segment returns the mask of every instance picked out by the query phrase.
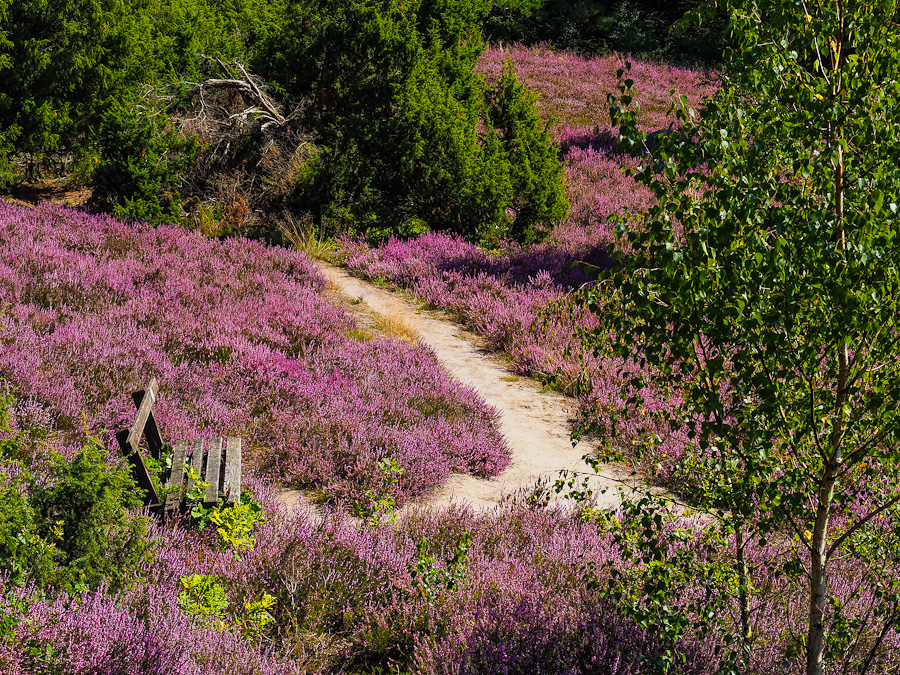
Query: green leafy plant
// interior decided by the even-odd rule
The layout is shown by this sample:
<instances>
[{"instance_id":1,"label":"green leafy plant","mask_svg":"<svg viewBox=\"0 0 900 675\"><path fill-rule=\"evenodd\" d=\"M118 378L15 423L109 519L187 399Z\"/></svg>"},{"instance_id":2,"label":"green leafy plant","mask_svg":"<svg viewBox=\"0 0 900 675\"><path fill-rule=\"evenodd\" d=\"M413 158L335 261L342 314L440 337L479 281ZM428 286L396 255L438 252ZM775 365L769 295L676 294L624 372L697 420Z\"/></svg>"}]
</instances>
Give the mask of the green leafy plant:
<instances>
[{"instance_id":1,"label":"green leafy plant","mask_svg":"<svg viewBox=\"0 0 900 675\"><path fill-rule=\"evenodd\" d=\"M197 469L186 465L185 469L187 477L194 480L194 485L186 496L193 525L200 529L204 529L210 525L215 527L217 539L223 550L232 550L237 557L241 551L251 550L255 545L255 538L252 533L256 526L264 521L261 505L253 499L249 490L242 490L240 501L231 505L221 499L214 505L207 507L204 503L208 483L199 480Z\"/></svg>"},{"instance_id":2,"label":"green leafy plant","mask_svg":"<svg viewBox=\"0 0 900 675\"><path fill-rule=\"evenodd\" d=\"M227 630L227 624L224 619L229 606L229 602L224 589L214 575L195 574L181 578L180 582L182 587L178 600L179 607L188 614L198 618L205 625L215 630Z\"/></svg>"},{"instance_id":3,"label":"green leafy plant","mask_svg":"<svg viewBox=\"0 0 900 675\"><path fill-rule=\"evenodd\" d=\"M433 604L444 594L458 587L465 578L468 564L468 553L471 542L470 532L466 531L457 541L453 555L445 561L444 566L439 565L436 557L428 553L428 541L424 536L417 545L417 558L408 564L408 568L413 589L420 594L429 604Z\"/></svg>"},{"instance_id":4,"label":"green leafy plant","mask_svg":"<svg viewBox=\"0 0 900 675\"><path fill-rule=\"evenodd\" d=\"M12 641L16 634L16 630L23 620L21 617L27 610L27 599L15 598L11 600L8 610L0 610L0 641Z\"/></svg>"},{"instance_id":5,"label":"green leafy plant","mask_svg":"<svg viewBox=\"0 0 900 675\"><path fill-rule=\"evenodd\" d=\"M236 616L231 616L231 607L225 589L215 575L194 574L179 579L182 589L179 594L178 606L189 615L198 618L203 624L212 629L221 631L230 629L229 619L247 638L258 638L275 620L268 611L276 605L276 597L264 592L260 600L244 602L242 611Z\"/></svg>"},{"instance_id":6,"label":"green leafy plant","mask_svg":"<svg viewBox=\"0 0 900 675\"><path fill-rule=\"evenodd\" d=\"M181 212L181 196L179 190L181 179L193 166L198 155L199 143L195 137L181 134L169 126L166 115L149 115L135 105L130 107L116 103L103 117L99 136L100 159L92 177L99 200L116 215L130 217L156 224L179 219Z\"/></svg>"},{"instance_id":7,"label":"green leafy plant","mask_svg":"<svg viewBox=\"0 0 900 675\"><path fill-rule=\"evenodd\" d=\"M589 348L625 358L631 391L660 391L669 401L663 416L690 439L682 465L706 477L689 490L690 499L713 515L709 528L722 535L717 545L730 551L737 589L729 646L736 669L744 667L753 649L750 572L772 580L786 574L803 587L808 619L801 649L807 675L821 675L840 655L845 672L876 672L886 666L881 639L868 638L895 629L900 608L896 506L900 501L900 417L895 402L900 395L900 354L896 326L900 300L900 260L896 158L900 135L900 35L896 29L896 0L840 0L826 5L768 0L728 1L739 49L730 54L719 94L697 113L683 105L677 114L683 133L663 136L652 149L636 120L632 82L624 71L620 96L609 99L623 149L643 150L646 158L634 175L652 190L657 201L637 227L620 224L623 255L607 283L582 292L581 300L597 316L598 326L583 336ZM871 612L862 616L854 611L855 594L845 601L827 587L828 570L841 557L874 592ZM687 617L699 627L710 623L674 602L649 622L658 628ZM751 570L745 553L750 542L774 552ZM665 526L649 501L642 516L657 533ZM658 594L673 601L679 596L664 586Z\"/></svg>"},{"instance_id":8,"label":"green leafy plant","mask_svg":"<svg viewBox=\"0 0 900 675\"><path fill-rule=\"evenodd\" d=\"M267 611L276 605L277 601L275 597L265 592L259 601L248 601L244 603L244 609L242 614L238 621L238 625L245 636L252 638L256 638L263 634L268 627L274 622L274 617Z\"/></svg>"},{"instance_id":9,"label":"green leafy plant","mask_svg":"<svg viewBox=\"0 0 900 675\"><path fill-rule=\"evenodd\" d=\"M96 438L92 438L72 460L51 453L50 483L45 485L35 483L30 486L31 503L34 510L36 534L45 541L53 541L57 550L57 570L52 581L64 587L92 588L104 581L114 590L134 581L134 576L142 561L152 551L153 543L146 538L146 519L134 513L140 505L130 473L121 463L110 464L108 454Z\"/></svg>"},{"instance_id":10,"label":"green leafy plant","mask_svg":"<svg viewBox=\"0 0 900 675\"><path fill-rule=\"evenodd\" d=\"M143 458L149 474L158 495L164 500L169 491L174 491L174 488L168 488L166 484L171 468L172 454L173 450L170 445L164 444L160 451L160 456L158 459L147 453L143 454Z\"/></svg>"},{"instance_id":11,"label":"green leafy plant","mask_svg":"<svg viewBox=\"0 0 900 675\"><path fill-rule=\"evenodd\" d=\"M189 508L193 524L200 529L205 529L211 522L212 509L204 505L205 493L210 484L200 479L200 469L190 464L185 464L184 470L185 478L185 484L180 488L184 493L184 499ZM185 491L189 481L192 485L190 490Z\"/></svg>"},{"instance_id":12,"label":"green leafy plant","mask_svg":"<svg viewBox=\"0 0 900 675\"><path fill-rule=\"evenodd\" d=\"M392 457L377 461L377 466L380 472L384 487L379 490L372 488L365 491L366 502L355 501L353 505L354 515L362 519L367 525L374 525L379 523L396 508L396 501L390 490L394 486L398 484L403 474L403 470Z\"/></svg>"},{"instance_id":13,"label":"green leafy plant","mask_svg":"<svg viewBox=\"0 0 900 675\"><path fill-rule=\"evenodd\" d=\"M68 592L95 588L104 582L113 592L135 582L154 545L147 537L147 519L135 512L140 505L130 473L121 461L113 463L97 438L91 437L71 460L53 451L29 452L21 435L12 432L10 425L11 394L0 400L0 455L4 468L0 473L0 569L9 575L15 584L33 580L39 588L51 585Z\"/></svg>"},{"instance_id":14,"label":"green leafy plant","mask_svg":"<svg viewBox=\"0 0 900 675\"><path fill-rule=\"evenodd\" d=\"M13 478L7 472L0 472L0 569L10 576L13 583L20 583L27 578L34 577L45 579L53 577L56 571L55 560L59 553L55 543L62 537L59 523L53 523L49 529L49 541L39 534L33 505L28 495L29 486L33 478L30 472L23 472Z\"/></svg>"},{"instance_id":15,"label":"green leafy plant","mask_svg":"<svg viewBox=\"0 0 900 675\"><path fill-rule=\"evenodd\" d=\"M255 546L256 540L252 533L256 526L264 521L261 505L252 499L251 493L247 490L242 490L240 502L230 505L220 502L210 513L209 520L215 526L218 540L223 549L234 551L236 555L241 551L251 550Z\"/></svg>"}]
</instances>

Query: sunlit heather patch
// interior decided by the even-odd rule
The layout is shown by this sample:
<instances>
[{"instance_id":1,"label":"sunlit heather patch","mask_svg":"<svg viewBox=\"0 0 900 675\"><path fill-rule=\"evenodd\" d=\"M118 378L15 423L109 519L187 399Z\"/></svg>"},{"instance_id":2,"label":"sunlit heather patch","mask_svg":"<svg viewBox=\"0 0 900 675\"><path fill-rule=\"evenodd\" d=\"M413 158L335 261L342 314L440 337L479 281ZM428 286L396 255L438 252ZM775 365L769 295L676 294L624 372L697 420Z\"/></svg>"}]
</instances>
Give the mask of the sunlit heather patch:
<instances>
[{"instance_id":1,"label":"sunlit heather patch","mask_svg":"<svg viewBox=\"0 0 900 675\"><path fill-rule=\"evenodd\" d=\"M326 281L304 254L240 239L217 242L175 227L147 228L49 206L32 210L3 203L0 212L0 377L18 388L36 425L77 442L85 414L90 425L111 430L129 425L134 412L128 394L156 375L162 385L157 414L168 439L227 433L243 436L254 462L294 485L316 487L340 503L364 498L366 490L390 491L398 504L443 482L452 470L492 476L509 464L509 451L497 427L497 414L470 389L449 378L428 349L390 340L357 341L347 335L356 327L352 318L320 297ZM399 483L385 482L376 463L392 457L404 472Z\"/></svg>"},{"instance_id":2,"label":"sunlit heather patch","mask_svg":"<svg viewBox=\"0 0 900 675\"><path fill-rule=\"evenodd\" d=\"M542 47L513 46L509 48L492 47L482 55L478 67L489 81L497 79L508 59L513 63L517 76L539 95L538 106L545 118L555 118L557 128L572 127L609 128L607 95L611 93L618 95L616 70L624 65L626 58L616 54L600 57L585 57L566 52L561 53ZM673 98L670 92L687 96L690 106L695 108L716 89L715 74L656 63L641 62L628 59L631 63L630 77L635 81L637 100L641 105L638 121L650 131L669 126L671 118L668 114Z\"/></svg>"},{"instance_id":3,"label":"sunlit heather patch","mask_svg":"<svg viewBox=\"0 0 900 675\"><path fill-rule=\"evenodd\" d=\"M612 560L624 566L608 534L551 510L511 507L491 517L479 517L464 509L410 514L398 524L362 528L339 518L281 517L266 503L267 518L257 532L257 546L236 560L232 552L208 549L200 532L151 526L151 534L160 537L160 549L146 572L145 582L110 598L101 590L74 603L64 597L51 600L31 598L29 589L0 587L0 611L22 620L17 629L0 644L0 665L5 673L28 673L28 654L53 646L59 656L54 663L71 675L134 673L142 675L199 675L222 671L263 674L340 672L353 659L364 673L386 668L389 660L411 662L405 673L497 673L502 672L593 673L598 663L621 664L611 673L633 675L642 672L639 654L656 654L659 645L651 635L609 609L597 593L586 591L585 572ZM277 640L240 640L237 629L213 630L178 608L179 578L198 573L216 575L235 610L267 593L277 599L272 609ZM435 587L440 601L429 600L414 584L409 569L417 561L417 544L424 538L431 554L443 561L450 557L463 531L472 534L461 587L450 590ZM714 671L708 661L713 648L690 640L682 648L688 659L686 672L696 675ZM496 622L503 627L500 644L490 638ZM543 658L543 670L525 667ZM228 626L236 622L231 611L223 619ZM465 659L474 659L477 665L466 669ZM573 639L583 646L571 649Z\"/></svg>"},{"instance_id":4,"label":"sunlit heather patch","mask_svg":"<svg viewBox=\"0 0 900 675\"><path fill-rule=\"evenodd\" d=\"M318 517L304 508L286 515L269 486L253 477L249 482L267 517L255 532L256 546L239 557L209 545L209 532L151 522L149 534L160 542L141 582L110 598L103 589L78 599L36 595L28 587L11 588L0 577L0 612L13 618L12 628L0 643L0 671L14 675L34 672L34 655L54 651L54 665L70 675L199 675L225 671L260 675L342 673L351 661L361 673L402 666L402 671L423 675L519 673L637 675L646 672L646 661L674 645L684 674L711 675L722 667L722 633L686 634L677 644L659 643L660 638L617 611L609 596L591 587L594 580L604 590L609 568L624 572L634 565L614 544L615 530L560 511L511 502L489 515L456 506L441 511L411 509L395 523L385 521L364 526L341 517ZM751 541L746 552L754 593L754 650L747 674L781 675L800 671L803 651L790 648L806 621L800 589L788 575L767 576L768 562L782 555L780 539L763 547ZM229 608L224 617L227 630L214 630L179 609L180 578L194 574L213 574L226 592ZM877 587L848 561L836 560L829 584L848 617L866 617L873 607L885 608ZM431 597L411 572L421 560L418 546L442 569L451 560L464 532L471 536L459 584L451 588L430 581ZM273 596L271 631L261 640L240 639L236 623L245 602L258 601L264 593ZM700 607L714 609L725 627L733 627L739 609L737 596L720 608L704 603L708 579L684 586ZM881 664L895 663L900 644L896 630L885 633ZM665 544L671 554L695 543L679 528Z\"/></svg>"}]
</instances>

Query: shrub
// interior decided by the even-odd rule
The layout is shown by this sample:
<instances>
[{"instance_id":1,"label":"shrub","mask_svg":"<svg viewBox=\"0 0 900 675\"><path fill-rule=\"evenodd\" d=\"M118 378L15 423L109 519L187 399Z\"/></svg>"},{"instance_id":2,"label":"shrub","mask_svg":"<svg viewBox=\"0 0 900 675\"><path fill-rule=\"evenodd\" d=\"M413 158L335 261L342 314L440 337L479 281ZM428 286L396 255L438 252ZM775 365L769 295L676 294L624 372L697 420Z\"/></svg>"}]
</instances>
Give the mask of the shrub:
<instances>
[{"instance_id":1,"label":"shrub","mask_svg":"<svg viewBox=\"0 0 900 675\"><path fill-rule=\"evenodd\" d=\"M203 503L204 493L209 484L198 479L195 470L190 470L195 481L194 487L187 495L188 504L193 506L190 511L192 524L201 530L210 525L214 526L218 543L222 550L231 550L239 560L241 551L251 550L256 542L254 530L263 520L260 504L254 500L249 490L242 490L240 501L233 504L227 504L221 499L212 507L205 507Z\"/></svg>"},{"instance_id":2,"label":"shrub","mask_svg":"<svg viewBox=\"0 0 900 675\"><path fill-rule=\"evenodd\" d=\"M59 569L52 580L55 585L64 588L92 588L104 583L113 590L130 583L152 544L145 539L146 523L144 518L132 512L140 505L135 487L128 470L123 464L108 464L106 451L96 439L91 439L73 459L69 460L60 455L51 455L50 484L46 486L32 485L31 492L37 520L37 531L46 540L55 535Z\"/></svg>"},{"instance_id":3,"label":"shrub","mask_svg":"<svg viewBox=\"0 0 900 675\"><path fill-rule=\"evenodd\" d=\"M567 214L568 205L564 192L564 167L558 160L556 147L549 135L550 122L542 122L535 107L537 96L525 88L517 78L511 61L507 61L497 85L489 94L488 116L493 126L498 130L504 151L509 160L513 199L510 207L514 214L508 233L518 241L531 242L542 238L548 233L538 228L561 221Z\"/></svg>"},{"instance_id":4,"label":"shrub","mask_svg":"<svg viewBox=\"0 0 900 675\"><path fill-rule=\"evenodd\" d=\"M0 63L0 138L5 137L16 152L39 153L68 150L96 125L103 102L122 93L129 87L135 74L133 22L129 16L127 4L118 0L66 0L50 3L34 0L17 0L13 2L0 2Z\"/></svg>"},{"instance_id":5,"label":"shrub","mask_svg":"<svg viewBox=\"0 0 900 675\"><path fill-rule=\"evenodd\" d=\"M501 134L491 125L486 98L492 95L473 69L484 47L480 27L489 4L447 0L404 3L392 0L326 2L317 0L290 8L283 31L269 42L267 62L260 64L294 99L311 98L322 148L298 179L297 206L314 212L325 226L349 215L357 232L376 237L392 233L414 235L424 225L433 230L450 230L474 239L486 232L515 235L520 231L537 232L530 221L515 229L507 212L520 202L539 203L547 191L546 185L560 180L561 172L554 166L526 182L516 175L515 163L523 154L535 170L554 152L547 138L532 134L533 143L519 145L513 158ZM531 104L521 89L509 87L498 97L521 119ZM553 208L535 211L530 217L548 226L564 212L562 191L550 189L556 200Z\"/></svg>"},{"instance_id":6,"label":"shrub","mask_svg":"<svg viewBox=\"0 0 900 675\"><path fill-rule=\"evenodd\" d=\"M194 574L180 579L183 589L178 598L178 606L189 615L199 618L201 623L215 630L224 630L227 626L224 620L229 605L227 596L224 589L213 575Z\"/></svg>"},{"instance_id":7,"label":"shrub","mask_svg":"<svg viewBox=\"0 0 900 675\"><path fill-rule=\"evenodd\" d=\"M133 107L115 104L103 117L100 129L100 159L92 179L101 203L117 215L130 217L156 224L163 222L177 220L180 214L181 199L178 189L181 175L190 169L196 160L199 142L195 137L181 135L168 125L168 118L145 115Z\"/></svg>"},{"instance_id":8,"label":"shrub","mask_svg":"<svg viewBox=\"0 0 900 675\"><path fill-rule=\"evenodd\" d=\"M9 160L12 155L26 156L32 164L51 155L63 156L93 148L106 116L143 86L166 85L197 75L207 55L232 59L244 54L246 46L267 33L280 0L31 0L0 0L0 187L14 176ZM121 152L137 150L136 159L143 148L126 145Z\"/></svg>"},{"instance_id":9,"label":"shrub","mask_svg":"<svg viewBox=\"0 0 900 675\"><path fill-rule=\"evenodd\" d=\"M135 579L153 544L146 539L146 518L133 513L139 502L128 469L121 463L109 464L106 452L96 439L91 439L70 459L53 451L36 454L29 460L23 459L28 453L20 436L12 432L9 413L12 397L0 398L0 448L0 569L19 582L31 580L42 586L51 585L69 592L103 585L112 590L122 588Z\"/></svg>"},{"instance_id":10,"label":"shrub","mask_svg":"<svg viewBox=\"0 0 900 675\"><path fill-rule=\"evenodd\" d=\"M0 470L0 570L16 582L20 582L30 575L46 576L53 567L53 558L56 550L52 543L44 540L36 532L35 514L26 491L30 474L24 472L14 477L8 472Z\"/></svg>"}]
</instances>

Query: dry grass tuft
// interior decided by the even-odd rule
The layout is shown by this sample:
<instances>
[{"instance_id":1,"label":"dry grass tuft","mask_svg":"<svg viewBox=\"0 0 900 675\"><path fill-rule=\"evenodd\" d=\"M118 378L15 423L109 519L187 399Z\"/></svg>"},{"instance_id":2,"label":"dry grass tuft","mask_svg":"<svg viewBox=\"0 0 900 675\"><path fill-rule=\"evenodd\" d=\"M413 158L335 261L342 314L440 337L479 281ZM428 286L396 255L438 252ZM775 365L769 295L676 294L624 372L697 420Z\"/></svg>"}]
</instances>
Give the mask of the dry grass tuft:
<instances>
[{"instance_id":1,"label":"dry grass tuft","mask_svg":"<svg viewBox=\"0 0 900 675\"><path fill-rule=\"evenodd\" d=\"M392 338L397 339L410 343L416 343L420 338L419 333L406 323L405 319L397 312L393 312L387 315L379 315L376 319L376 327L387 336Z\"/></svg>"},{"instance_id":2,"label":"dry grass tuft","mask_svg":"<svg viewBox=\"0 0 900 675\"><path fill-rule=\"evenodd\" d=\"M333 241L316 236L311 217L307 214L301 218L289 217L282 221L279 227L283 240L290 243L295 249L303 251L312 258L333 262L337 246Z\"/></svg>"}]
</instances>

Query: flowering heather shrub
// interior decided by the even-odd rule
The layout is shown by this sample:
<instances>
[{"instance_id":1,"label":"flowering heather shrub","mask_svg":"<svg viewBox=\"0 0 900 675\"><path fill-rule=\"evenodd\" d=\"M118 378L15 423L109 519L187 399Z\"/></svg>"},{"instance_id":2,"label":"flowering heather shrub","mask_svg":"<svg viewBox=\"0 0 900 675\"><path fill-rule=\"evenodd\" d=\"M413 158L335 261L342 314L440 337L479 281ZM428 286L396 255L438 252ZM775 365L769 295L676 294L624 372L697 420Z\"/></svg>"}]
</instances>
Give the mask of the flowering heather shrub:
<instances>
[{"instance_id":1,"label":"flowering heather shrub","mask_svg":"<svg viewBox=\"0 0 900 675\"><path fill-rule=\"evenodd\" d=\"M332 516L318 521L305 512L271 515L259 532L259 546L238 566L215 566L235 597L256 598L267 592L277 598L273 641L288 653L301 654L311 666L354 673L389 672L391 668L418 674L463 674L526 673L639 675L663 648L660 637L642 630L588 582L605 589L607 564L623 572L634 567L614 544L608 528L590 518L510 503L492 514L477 515L464 508L409 512L400 522L362 528ZM774 674L797 672L799 656L793 636L805 620L799 588L785 576L766 576L763 560L782 560L784 541L747 551L754 577L752 602L755 640L752 662L746 672ZM448 568L460 541L467 532L470 539L459 584L425 593L410 576L421 556L420 541L439 568ZM716 631L702 639L690 633L674 647L685 659L684 673L713 674L722 661ZM833 580L837 594L849 603L846 618L863 617L877 600L874 586L867 586L858 570L843 567ZM684 577L684 595L703 596L707 584L723 582L714 578ZM886 664L899 652L898 636L891 634L879 657ZM737 622L737 598L718 614L723 626ZM727 570L732 561L726 556L700 561L711 569ZM678 534L668 543L672 550L696 545Z\"/></svg>"},{"instance_id":2,"label":"flowering heather shrub","mask_svg":"<svg viewBox=\"0 0 900 675\"><path fill-rule=\"evenodd\" d=\"M602 249L569 251L546 244L526 248L513 245L507 253L491 255L457 237L441 234L424 234L414 240L404 242L393 238L378 248L370 248L363 244L344 240L340 256L351 272L362 276L387 281L396 286L408 288L430 305L450 310L468 326L486 337L491 347L512 354L514 367L521 373L550 373L566 348L575 345L570 329L541 314L552 303L561 301L564 290L589 280L582 267L572 267L573 262L586 259L598 266L608 262ZM556 343L543 339L545 332L555 334Z\"/></svg>"},{"instance_id":3,"label":"flowering heather shrub","mask_svg":"<svg viewBox=\"0 0 900 675\"><path fill-rule=\"evenodd\" d=\"M118 675L125 672L140 675L207 675L217 672L228 672L265 675L278 673L297 674L307 672L288 659L276 657L231 631L218 631L202 627L174 607L173 598L165 587L151 586L143 589L143 597L105 596L102 591L74 598L63 595L51 600L31 596L28 588L3 588L0 611L6 613L17 608L20 621L12 638L0 648L0 669L9 674L43 672L73 675Z\"/></svg>"},{"instance_id":4,"label":"flowering heather shrub","mask_svg":"<svg viewBox=\"0 0 900 675\"><path fill-rule=\"evenodd\" d=\"M331 517L318 524L301 512L292 517L274 517L262 527L257 548L246 561L246 568L227 573L233 584L256 596L266 591L278 598L276 619L284 649L304 655L308 662L329 670L339 664L350 673L389 672L391 667L415 673L581 673L612 672L621 675L641 673L640 656L651 657L657 648L654 639L614 612L586 584L588 565L600 566L617 555L607 535L594 526L550 510L513 506L481 517L463 508L409 513L399 524L364 529ZM410 575L419 557L417 543L424 539L428 555L436 559L438 568L448 567L461 538L467 531L471 537L460 585L424 593ZM706 673L706 656L694 659L686 672ZM693 659L699 648L685 645L685 654ZM618 669L602 670L618 662Z\"/></svg>"},{"instance_id":5,"label":"flowering heather shrub","mask_svg":"<svg viewBox=\"0 0 900 675\"><path fill-rule=\"evenodd\" d=\"M147 575L148 583L111 597L102 593L44 598L28 587L2 586L0 617L7 617L0 629L0 663L4 673L53 672L82 675L123 673L192 675L228 671L250 674L349 672L369 673L396 667L414 673L491 673L504 672L592 673L617 662L616 675L640 674L638 658L654 653L654 639L605 608L584 585L584 565L613 556L605 537L590 525L577 523L552 511L515 508L483 519L463 509L417 514L398 524L363 529L335 514L318 523L307 512L279 513L266 502L268 521L259 528L259 545L240 560L207 545L202 532L155 527L163 546ZM263 640L241 638L230 611L221 631L187 615L178 605L179 579L194 574L208 574L220 579L233 608L269 593L276 598L272 623ZM409 573L418 556L416 542L424 535L429 551L443 566L463 532L472 533L472 543L460 586L428 596L416 590ZM540 663L541 671L523 669Z\"/></svg>"},{"instance_id":6,"label":"flowering heather shrub","mask_svg":"<svg viewBox=\"0 0 900 675\"><path fill-rule=\"evenodd\" d=\"M130 425L134 412L128 394L156 375L162 386L156 412L168 439L231 434L244 437L253 462L295 485L318 487L331 499L344 503L362 499L367 490L388 490L398 504L441 483L452 470L487 476L498 473L509 461L508 450L496 426L496 415L472 390L448 378L427 348L387 340L357 341L349 335L356 325L348 314L330 305L319 295L326 282L303 254L239 239L216 242L174 227L147 228L47 206L32 210L3 203L0 210L0 376L20 391L19 415L68 443L70 453L78 445L85 413L88 426L113 430ZM400 482L385 484L376 463L391 457L403 471Z\"/></svg>"},{"instance_id":7,"label":"flowering heather shrub","mask_svg":"<svg viewBox=\"0 0 900 675\"><path fill-rule=\"evenodd\" d=\"M555 119L558 128L568 127L609 128L607 94L617 92L616 70L625 60L615 54L599 57L585 57L567 52L555 52L545 47L532 47L515 46L510 48L492 47L485 51L479 62L479 69L489 81L498 79L507 59L512 61L520 79L539 95L538 107L546 119ZM668 127L673 120L666 114L673 100L669 90L675 89L677 94L685 94L694 108L715 91L714 74L657 63L632 61L631 77L636 81L641 107L639 120L648 131Z\"/></svg>"},{"instance_id":8,"label":"flowering heather shrub","mask_svg":"<svg viewBox=\"0 0 900 675\"><path fill-rule=\"evenodd\" d=\"M0 580L0 673L44 672L89 675L117 673L195 675L228 671L249 675L402 672L418 675L491 675L498 673L561 675L641 675L665 646L659 636L640 628L597 590L605 587L607 564L623 572L635 569L613 542L607 520L512 502L489 514L478 515L465 508L408 511L400 521L360 525L331 510L317 515L302 507L286 514L270 485L252 476L247 483L264 508L265 521L255 531L257 545L238 558L216 545L212 532L178 527L177 522L151 523L149 535L160 544L143 571L145 583L108 596L103 590L78 596L44 594ZM754 645L752 666L743 672L771 675L797 672L799 656L792 637L804 620L799 590L783 577L766 579L761 561L779 558L778 543L766 549L750 547L748 558L754 572ZM222 587L228 605L217 627L187 613L178 603L182 579L206 574ZM673 647L685 659L682 673L712 675L720 664L716 633L701 639L690 633ZM875 590L855 568L837 567L832 583L841 600L849 600L847 619L871 611ZM457 583L424 589L410 574L428 557L437 570L447 568L466 533L469 541ZM276 600L269 608L273 620L259 637L240 630L243 610L268 594ZM889 663L900 650L897 634L888 634L877 663ZM685 595L701 594L715 579L684 578ZM724 624L736 622L736 600L719 615ZM693 546L692 541L675 537L670 548Z\"/></svg>"},{"instance_id":9,"label":"flowering heather shrub","mask_svg":"<svg viewBox=\"0 0 900 675\"><path fill-rule=\"evenodd\" d=\"M606 609L602 602L580 613L572 607L550 608L539 598L530 597L522 600L518 605L476 609L470 630L433 646L422 646L419 671L423 675L491 675L498 672L526 675L578 675L598 672L611 675L629 675L644 672L646 658L658 650L656 641L632 621ZM690 674L712 672L696 649L684 654L689 661L682 672Z\"/></svg>"}]
</instances>

